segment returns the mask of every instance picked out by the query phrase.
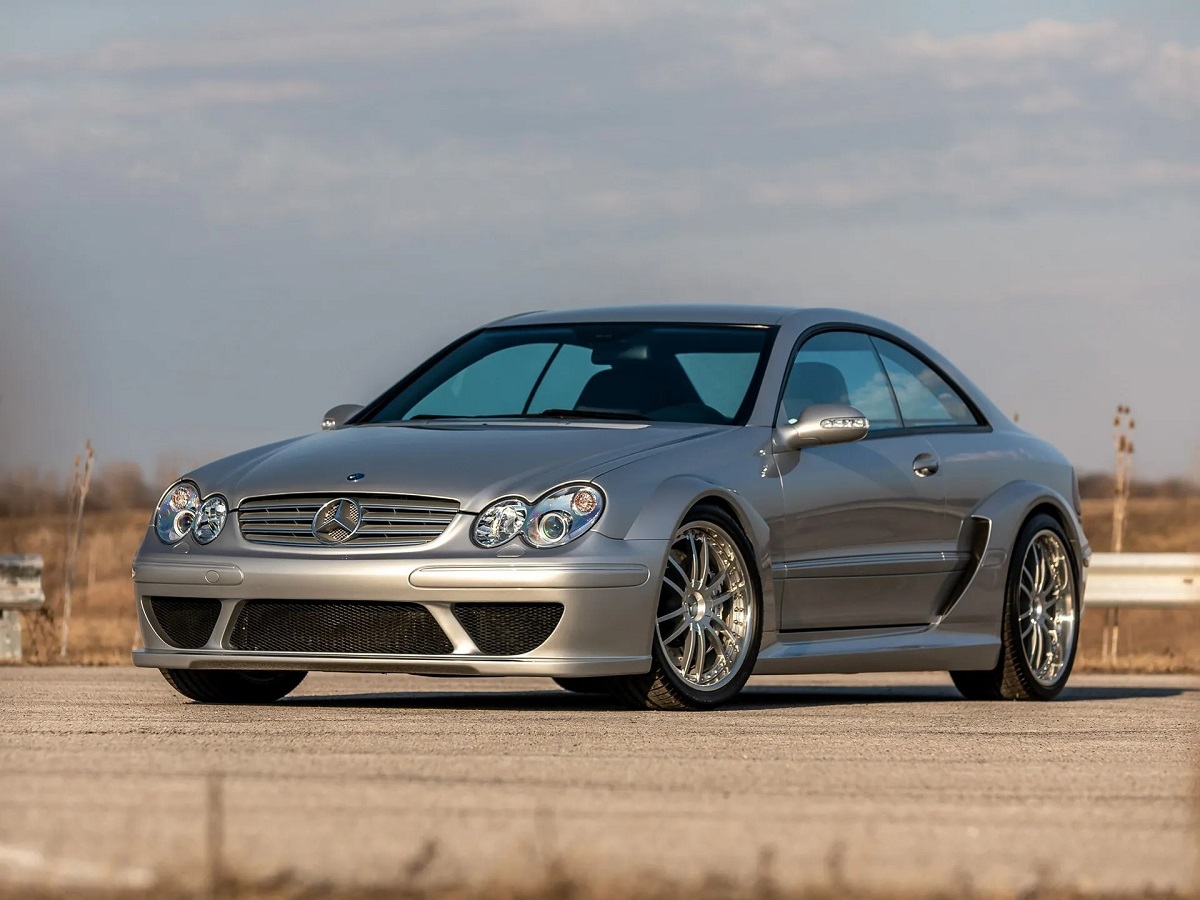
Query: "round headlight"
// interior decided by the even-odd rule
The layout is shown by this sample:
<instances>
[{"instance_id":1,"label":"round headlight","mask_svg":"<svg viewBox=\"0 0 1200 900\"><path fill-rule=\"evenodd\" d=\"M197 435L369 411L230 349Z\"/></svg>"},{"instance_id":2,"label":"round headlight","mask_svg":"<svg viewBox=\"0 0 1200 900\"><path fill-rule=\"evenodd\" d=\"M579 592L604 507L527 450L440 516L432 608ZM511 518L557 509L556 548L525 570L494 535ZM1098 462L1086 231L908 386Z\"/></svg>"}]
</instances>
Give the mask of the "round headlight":
<instances>
[{"instance_id":1,"label":"round headlight","mask_svg":"<svg viewBox=\"0 0 1200 900\"><path fill-rule=\"evenodd\" d=\"M537 525L537 533L539 538L546 543L554 544L562 540L570 530L571 522L570 516L558 511L551 511L539 517Z\"/></svg>"},{"instance_id":2,"label":"round headlight","mask_svg":"<svg viewBox=\"0 0 1200 900\"><path fill-rule=\"evenodd\" d=\"M598 520L604 508L603 494L595 486L580 484L558 489L542 497L529 511L523 533L525 541L536 548L547 548L560 546L576 539L588 531Z\"/></svg>"},{"instance_id":3,"label":"round headlight","mask_svg":"<svg viewBox=\"0 0 1200 900\"><path fill-rule=\"evenodd\" d=\"M159 538L166 543L173 544L178 542L190 531L195 520L200 504L200 496L197 487L190 482L182 481L168 489L161 498L156 511L155 526Z\"/></svg>"},{"instance_id":4,"label":"round headlight","mask_svg":"<svg viewBox=\"0 0 1200 900\"><path fill-rule=\"evenodd\" d=\"M208 544L218 536L225 524L228 513L227 501L220 495L212 495L202 502L192 525L192 533L196 541L201 544Z\"/></svg>"},{"instance_id":5,"label":"round headlight","mask_svg":"<svg viewBox=\"0 0 1200 900\"><path fill-rule=\"evenodd\" d=\"M472 532L472 538L478 546L489 549L498 547L510 541L519 535L526 522L528 507L524 501L518 498L508 498L496 502L487 507L476 519Z\"/></svg>"}]
</instances>

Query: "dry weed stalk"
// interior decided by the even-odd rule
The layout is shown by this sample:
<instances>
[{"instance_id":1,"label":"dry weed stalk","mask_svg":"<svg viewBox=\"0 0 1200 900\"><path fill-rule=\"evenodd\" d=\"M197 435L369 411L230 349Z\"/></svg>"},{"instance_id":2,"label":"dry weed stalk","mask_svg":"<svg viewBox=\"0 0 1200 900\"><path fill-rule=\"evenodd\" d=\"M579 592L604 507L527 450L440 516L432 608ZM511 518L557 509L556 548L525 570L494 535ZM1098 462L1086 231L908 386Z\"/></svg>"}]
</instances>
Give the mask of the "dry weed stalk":
<instances>
[{"instance_id":1,"label":"dry weed stalk","mask_svg":"<svg viewBox=\"0 0 1200 900\"><path fill-rule=\"evenodd\" d=\"M1112 539L1112 552L1122 553L1132 479L1131 475L1134 446L1132 436L1136 425L1128 405L1118 405L1113 423L1115 458ZM1118 654L1120 609L1114 608L1107 611L1103 640L1102 659L1107 662L1115 662Z\"/></svg>"},{"instance_id":2,"label":"dry weed stalk","mask_svg":"<svg viewBox=\"0 0 1200 900\"><path fill-rule=\"evenodd\" d=\"M71 510L66 545L67 551L64 577L63 610L60 654L60 659L67 658L72 604L72 590L80 546L82 540L84 508L91 481L94 462L94 453L90 438L85 443L85 455L82 467L80 457L76 455L74 474L69 495Z\"/></svg>"}]
</instances>

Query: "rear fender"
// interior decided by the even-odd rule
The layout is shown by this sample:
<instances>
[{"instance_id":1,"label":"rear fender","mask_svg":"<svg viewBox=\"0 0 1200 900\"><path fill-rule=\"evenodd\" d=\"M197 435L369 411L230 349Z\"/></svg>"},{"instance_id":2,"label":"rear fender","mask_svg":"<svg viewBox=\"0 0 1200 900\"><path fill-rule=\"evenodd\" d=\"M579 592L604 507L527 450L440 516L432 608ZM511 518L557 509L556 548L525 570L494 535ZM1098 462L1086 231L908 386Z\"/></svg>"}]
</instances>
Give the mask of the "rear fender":
<instances>
[{"instance_id":1,"label":"rear fender","mask_svg":"<svg viewBox=\"0 0 1200 900\"><path fill-rule=\"evenodd\" d=\"M1010 482L985 499L972 511L973 532L986 534L986 540L975 554L973 575L959 595L938 618L934 625L945 631L988 631L999 636L1003 612L1004 596L1011 554L1020 529L1038 507L1049 507L1062 524L1077 565L1077 580L1082 591L1091 551L1080 522L1069 501L1047 486L1028 481Z\"/></svg>"}]
</instances>

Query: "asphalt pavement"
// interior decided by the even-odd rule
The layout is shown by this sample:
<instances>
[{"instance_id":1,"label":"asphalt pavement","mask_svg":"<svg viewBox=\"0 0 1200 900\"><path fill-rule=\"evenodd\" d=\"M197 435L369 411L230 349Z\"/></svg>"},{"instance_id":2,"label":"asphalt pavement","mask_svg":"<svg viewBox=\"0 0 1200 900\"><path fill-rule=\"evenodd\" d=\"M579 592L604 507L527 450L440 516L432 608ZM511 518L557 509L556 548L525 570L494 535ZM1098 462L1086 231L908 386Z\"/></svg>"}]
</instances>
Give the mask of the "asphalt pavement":
<instances>
[{"instance_id":1,"label":"asphalt pavement","mask_svg":"<svg viewBox=\"0 0 1200 900\"><path fill-rule=\"evenodd\" d=\"M663 871L675 876L719 874L743 880L764 869L783 882L825 878L832 867L851 879L876 883L927 883L967 877L981 885L1023 886L1050 879L1087 886L1187 886L1195 875L1195 804L1200 678L1172 676L1076 676L1061 700L1048 704L961 702L944 674L754 679L736 704L712 714L629 712L598 699L569 694L543 679L440 679L403 676L311 675L291 698L269 707L220 707L190 703L174 693L156 672L129 668L3 667L0 671L0 882L34 878L70 883L141 883L160 875L202 880L217 846L223 866L252 876L286 870L322 880L374 882L400 877L523 877L553 860L612 872Z\"/></svg>"}]
</instances>

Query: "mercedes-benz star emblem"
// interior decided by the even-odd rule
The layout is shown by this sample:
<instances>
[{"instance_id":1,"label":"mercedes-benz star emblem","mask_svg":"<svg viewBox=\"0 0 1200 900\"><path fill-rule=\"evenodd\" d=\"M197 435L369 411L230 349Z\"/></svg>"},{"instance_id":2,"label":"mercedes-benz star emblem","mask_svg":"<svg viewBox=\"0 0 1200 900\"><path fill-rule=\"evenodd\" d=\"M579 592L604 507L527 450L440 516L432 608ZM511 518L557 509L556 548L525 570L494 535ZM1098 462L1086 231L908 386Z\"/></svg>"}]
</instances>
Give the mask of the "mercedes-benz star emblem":
<instances>
[{"instance_id":1,"label":"mercedes-benz star emblem","mask_svg":"<svg viewBox=\"0 0 1200 900\"><path fill-rule=\"evenodd\" d=\"M312 532L315 538L323 544L337 544L346 542L356 534L361 524L361 510L357 502L348 498L337 498L322 505L313 519Z\"/></svg>"}]
</instances>

